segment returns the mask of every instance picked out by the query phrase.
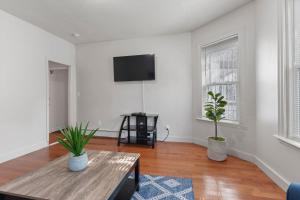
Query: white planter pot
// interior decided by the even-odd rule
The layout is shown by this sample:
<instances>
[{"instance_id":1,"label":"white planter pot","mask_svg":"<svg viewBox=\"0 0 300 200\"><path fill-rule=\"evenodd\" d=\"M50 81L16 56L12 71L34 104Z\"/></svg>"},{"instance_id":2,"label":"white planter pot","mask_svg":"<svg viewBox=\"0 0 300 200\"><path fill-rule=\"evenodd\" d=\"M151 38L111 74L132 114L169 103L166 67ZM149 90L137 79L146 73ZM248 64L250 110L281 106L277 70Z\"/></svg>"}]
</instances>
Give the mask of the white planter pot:
<instances>
[{"instance_id":1,"label":"white planter pot","mask_svg":"<svg viewBox=\"0 0 300 200\"><path fill-rule=\"evenodd\" d=\"M80 156L75 157L71 152L68 162L68 166L70 170L75 172L84 170L87 167L88 163L88 158L87 153L85 153Z\"/></svg>"},{"instance_id":2,"label":"white planter pot","mask_svg":"<svg viewBox=\"0 0 300 200\"><path fill-rule=\"evenodd\" d=\"M216 161L222 161L226 160L227 156L226 140L224 141L218 141L211 138L208 138L208 143L207 154L209 159Z\"/></svg>"}]
</instances>

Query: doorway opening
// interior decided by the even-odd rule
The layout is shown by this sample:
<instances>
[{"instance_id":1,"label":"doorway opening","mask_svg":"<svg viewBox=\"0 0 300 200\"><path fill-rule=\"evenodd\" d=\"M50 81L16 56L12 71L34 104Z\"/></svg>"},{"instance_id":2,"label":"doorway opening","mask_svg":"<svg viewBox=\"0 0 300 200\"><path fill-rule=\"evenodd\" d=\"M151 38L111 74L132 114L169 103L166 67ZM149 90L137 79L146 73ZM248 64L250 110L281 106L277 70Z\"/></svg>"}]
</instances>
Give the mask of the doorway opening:
<instances>
[{"instance_id":1,"label":"doorway opening","mask_svg":"<svg viewBox=\"0 0 300 200\"><path fill-rule=\"evenodd\" d=\"M49 144L55 143L57 141L57 137L62 135L61 134L60 130L68 127L69 123L69 66L60 63L49 61L48 64L48 138Z\"/></svg>"}]
</instances>

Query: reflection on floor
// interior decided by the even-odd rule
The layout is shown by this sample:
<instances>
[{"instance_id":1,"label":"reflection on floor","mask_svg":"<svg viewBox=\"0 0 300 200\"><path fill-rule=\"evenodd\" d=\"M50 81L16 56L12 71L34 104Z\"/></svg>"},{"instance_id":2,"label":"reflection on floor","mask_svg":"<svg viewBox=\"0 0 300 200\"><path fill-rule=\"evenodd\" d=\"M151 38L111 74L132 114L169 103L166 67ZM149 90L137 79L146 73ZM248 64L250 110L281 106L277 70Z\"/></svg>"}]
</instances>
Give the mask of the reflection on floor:
<instances>
[{"instance_id":1,"label":"reflection on floor","mask_svg":"<svg viewBox=\"0 0 300 200\"><path fill-rule=\"evenodd\" d=\"M101 138L93 138L86 149L103 150L129 152L137 152L141 154L141 173L155 175L184 177L193 179L193 189L195 193L195 199L200 200L280 200L285 199L285 192L282 190L263 173L258 167L253 164L230 156L227 161L221 163L208 160L206 153L206 149L200 146L194 144L184 143L158 142L156 148L152 149L148 147L130 146L121 145L119 148L115 139ZM54 145L13 160L0 164L0 184L3 184L11 180L24 174L37 169L45 165L52 160L61 156L68 152L58 144Z\"/></svg>"}]
</instances>

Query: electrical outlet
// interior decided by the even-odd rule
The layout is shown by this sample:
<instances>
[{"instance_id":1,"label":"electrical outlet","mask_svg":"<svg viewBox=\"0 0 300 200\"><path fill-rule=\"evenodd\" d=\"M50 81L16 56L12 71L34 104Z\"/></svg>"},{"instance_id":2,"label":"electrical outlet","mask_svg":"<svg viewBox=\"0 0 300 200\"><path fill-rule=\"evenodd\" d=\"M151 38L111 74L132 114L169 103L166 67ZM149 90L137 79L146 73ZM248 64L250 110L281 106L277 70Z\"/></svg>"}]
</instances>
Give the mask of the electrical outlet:
<instances>
[{"instance_id":1,"label":"electrical outlet","mask_svg":"<svg viewBox=\"0 0 300 200\"><path fill-rule=\"evenodd\" d=\"M100 120L98 120L98 126L101 127L102 125L102 121Z\"/></svg>"},{"instance_id":2,"label":"electrical outlet","mask_svg":"<svg viewBox=\"0 0 300 200\"><path fill-rule=\"evenodd\" d=\"M170 125L166 125L166 130L170 130Z\"/></svg>"}]
</instances>

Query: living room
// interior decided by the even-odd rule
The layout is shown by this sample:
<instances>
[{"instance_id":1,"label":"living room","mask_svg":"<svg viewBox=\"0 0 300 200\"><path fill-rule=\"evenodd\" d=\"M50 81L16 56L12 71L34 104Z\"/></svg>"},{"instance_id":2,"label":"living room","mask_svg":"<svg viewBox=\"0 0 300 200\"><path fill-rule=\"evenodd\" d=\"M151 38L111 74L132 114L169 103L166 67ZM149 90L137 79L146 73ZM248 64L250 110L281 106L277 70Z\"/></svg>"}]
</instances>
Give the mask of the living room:
<instances>
[{"instance_id":1,"label":"living room","mask_svg":"<svg viewBox=\"0 0 300 200\"><path fill-rule=\"evenodd\" d=\"M298 68L300 41L300 0L173 0L157 1L120 0L110 1L104 0L70 1L0 0L1 45L0 84L1 91L0 120L3 134L0 143L0 199L203 199L300 199L299 153L300 123ZM81 170L77 162L82 155L84 165ZM61 179L54 174L60 174L68 178ZM132 186L131 193L125 186ZM57 184L65 185L58 189Z\"/></svg>"}]
</instances>

